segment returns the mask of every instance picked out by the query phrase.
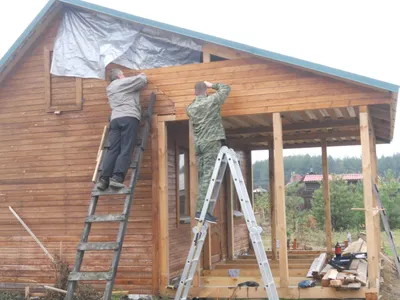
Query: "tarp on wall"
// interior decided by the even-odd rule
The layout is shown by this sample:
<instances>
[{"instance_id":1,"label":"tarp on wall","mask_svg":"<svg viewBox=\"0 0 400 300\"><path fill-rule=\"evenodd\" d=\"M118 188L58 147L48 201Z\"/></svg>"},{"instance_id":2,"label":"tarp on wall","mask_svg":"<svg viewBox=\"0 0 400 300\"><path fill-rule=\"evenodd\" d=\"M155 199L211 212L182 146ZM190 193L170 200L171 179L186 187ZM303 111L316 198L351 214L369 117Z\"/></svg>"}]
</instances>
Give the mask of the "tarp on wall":
<instances>
[{"instance_id":1,"label":"tarp on wall","mask_svg":"<svg viewBox=\"0 0 400 300\"><path fill-rule=\"evenodd\" d=\"M123 21L105 15L73 9L67 9L60 24L54 45L52 62L50 71L53 75L105 79L105 68L109 63L113 62L131 69L146 69L196 63L200 63L201 45L189 38L141 25Z\"/></svg>"}]
</instances>

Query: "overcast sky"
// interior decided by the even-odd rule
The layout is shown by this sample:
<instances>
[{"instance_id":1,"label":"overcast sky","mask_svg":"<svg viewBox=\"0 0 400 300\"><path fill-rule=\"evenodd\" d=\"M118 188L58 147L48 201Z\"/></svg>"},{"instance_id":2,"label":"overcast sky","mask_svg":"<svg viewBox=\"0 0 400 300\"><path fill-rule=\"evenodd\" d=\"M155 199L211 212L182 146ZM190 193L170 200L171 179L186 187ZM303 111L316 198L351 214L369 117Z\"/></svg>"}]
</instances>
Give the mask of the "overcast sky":
<instances>
[{"instance_id":1,"label":"overcast sky","mask_svg":"<svg viewBox=\"0 0 400 300\"><path fill-rule=\"evenodd\" d=\"M207 0L192 2L181 0L157 1L93 0L87 1L143 17L228 39L299 58L400 85L400 48L399 37L400 27L399 23L400 1L396 0L363 1L357 0L339 0L331 1L309 0L249 1ZM9 1L0 11L0 58L4 54L25 29L47 1L43 0ZM400 121L399 112L393 140L390 145L377 145L378 156L400 152ZM360 156L361 150L359 146L333 147L328 149L328 154L337 157ZM308 153L312 155L320 155L320 149L285 150L284 155ZM267 158L266 151L258 151L252 155L255 160Z\"/></svg>"}]
</instances>

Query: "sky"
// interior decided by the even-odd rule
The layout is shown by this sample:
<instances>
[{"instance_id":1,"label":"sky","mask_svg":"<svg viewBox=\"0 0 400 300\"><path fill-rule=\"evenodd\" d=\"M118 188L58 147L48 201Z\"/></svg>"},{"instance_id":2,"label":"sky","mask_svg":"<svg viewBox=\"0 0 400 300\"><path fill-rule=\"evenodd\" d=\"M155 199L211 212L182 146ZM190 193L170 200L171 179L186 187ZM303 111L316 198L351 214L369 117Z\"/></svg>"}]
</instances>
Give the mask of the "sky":
<instances>
[{"instance_id":1,"label":"sky","mask_svg":"<svg viewBox=\"0 0 400 300\"><path fill-rule=\"evenodd\" d=\"M329 1L311 0L247 1L207 0L192 2L181 0L148 0L144 1L108 0L90 0L90 2L143 17L250 45L283 54L400 85L400 46L399 37L400 29L399 22L400 0L381 0L377 1L363 0L334 0ZM47 0L21 0L9 1L0 11L0 57L2 57L45 4ZM393 141L388 145L377 145L378 156L391 155L400 151L400 114L398 112ZM359 157L361 153L361 146L328 147L328 155L335 157ZM319 155L321 150L316 147L306 149L284 150L284 155L304 154ZM265 151L254 151L253 160L267 159L269 153Z\"/></svg>"}]
</instances>

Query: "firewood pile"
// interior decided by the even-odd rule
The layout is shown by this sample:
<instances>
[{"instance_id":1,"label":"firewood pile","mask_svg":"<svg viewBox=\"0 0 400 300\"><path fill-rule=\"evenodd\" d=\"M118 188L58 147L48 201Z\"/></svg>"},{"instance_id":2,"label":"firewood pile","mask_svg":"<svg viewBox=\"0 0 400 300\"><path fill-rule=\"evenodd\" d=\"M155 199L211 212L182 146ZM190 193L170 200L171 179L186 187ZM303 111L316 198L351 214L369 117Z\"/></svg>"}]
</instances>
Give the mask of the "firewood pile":
<instances>
[{"instance_id":1,"label":"firewood pile","mask_svg":"<svg viewBox=\"0 0 400 300\"><path fill-rule=\"evenodd\" d=\"M321 254L319 257L315 258L313 263L310 268L306 278L313 278L317 281L320 281L322 287L331 287L339 289L359 289L367 284L367 274L368 266L366 258L367 247L366 246L366 242L360 238L358 241L354 242L350 245L338 256L329 257L326 253Z\"/></svg>"}]
</instances>

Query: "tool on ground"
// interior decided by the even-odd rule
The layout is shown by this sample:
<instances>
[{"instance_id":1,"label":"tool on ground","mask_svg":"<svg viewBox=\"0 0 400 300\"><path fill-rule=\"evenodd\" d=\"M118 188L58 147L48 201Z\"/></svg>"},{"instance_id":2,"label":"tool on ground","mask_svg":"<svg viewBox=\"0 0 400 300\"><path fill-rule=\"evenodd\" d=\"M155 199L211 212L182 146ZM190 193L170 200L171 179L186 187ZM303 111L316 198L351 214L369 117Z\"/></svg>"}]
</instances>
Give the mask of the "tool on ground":
<instances>
[{"instance_id":1,"label":"tool on ground","mask_svg":"<svg viewBox=\"0 0 400 300\"><path fill-rule=\"evenodd\" d=\"M376 201L384 227L393 255L394 260L398 274L399 279L400 277L400 262L396 247L394 241L392 232L390 228L388 219L386 213L385 209L384 209L380 198L379 191L376 185L377 184L373 184L373 192L376 198Z\"/></svg>"},{"instance_id":2,"label":"tool on ground","mask_svg":"<svg viewBox=\"0 0 400 300\"><path fill-rule=\"evenodd\" d=\"M132 170L128 188L116 189L109 188L103 192L95 188L92 191L88 214L86 218L83 231L80 242L78 246L74 265L68 279L68 286L66 300L72 300L78 281L95 281L99 280L106 281L106 285L103 300L110 300L112 296L112 291L116 276L129 217L134 198L134 194L139 174L143 154L151 128L152 117L156 96L152 93L150 99L150 103L142 119L144 125L140 130L138 140L130 167ZM84 255L86 251L105 251L110 250L114 251L111 267L108 272L80 272L83 261ZM98 243L88 242L91 225L100 222L116 222L120 224L116 242L104 242ZM125 195L125 200L122 214L95 215L97 203L100 196L106 195ZM104 134L102 140L105 139Z\"/></svg>"},{"instance_id":3,"label":"tool on ground","mask_svg":"<svg viewBox=\"0 0 400 300\"><path fill-rule=\"evenodd\" d=\"M209 223L205 219L207 212L212 214L219 194L225 172L228 165L230 170L242 210L250 235L253 247L258 263L267 294L267 298L271 300L279 300L278 294L263 244L261 234L262 228L258 226L240 167L236 154L233 149L223 146L218 154L204 203L197 226L193 228L194 237L179 284L177 292L175 296L175 300L186 300L193 281L201 254L203 246L208 230Z\"/></svg>"}]
</instances>

